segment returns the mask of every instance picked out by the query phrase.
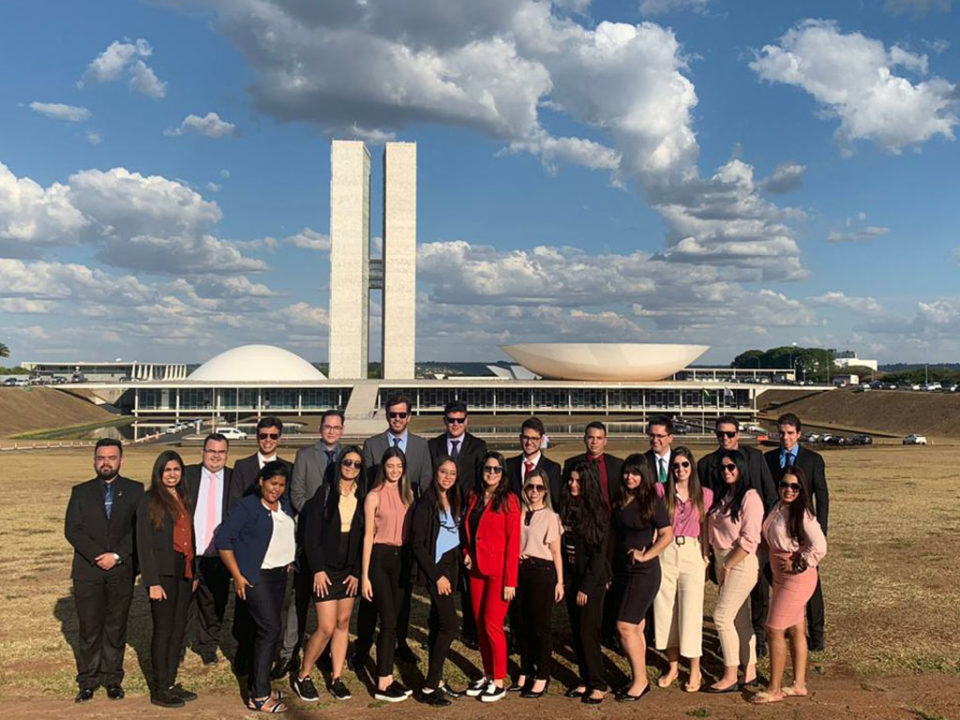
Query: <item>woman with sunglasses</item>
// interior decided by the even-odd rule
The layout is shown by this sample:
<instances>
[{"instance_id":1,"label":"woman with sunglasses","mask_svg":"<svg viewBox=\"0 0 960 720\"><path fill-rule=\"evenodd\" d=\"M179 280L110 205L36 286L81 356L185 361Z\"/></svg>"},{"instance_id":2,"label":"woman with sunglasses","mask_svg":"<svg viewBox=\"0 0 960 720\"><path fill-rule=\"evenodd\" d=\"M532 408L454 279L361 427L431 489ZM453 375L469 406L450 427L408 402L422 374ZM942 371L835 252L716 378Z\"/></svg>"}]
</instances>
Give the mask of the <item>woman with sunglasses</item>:
<instances>
[{"instance_id":1,"label":"woman with sunglasses","mask_svg":"<svg viewBox=\"0 0 960 720\"><path fill-rule=\"evenodd\" d=\"M412 551L417 563L416 580L426 587L431 598L428 671L420 698L425 704L441 707L451 705L450 698L458 698L463 694L452 690L443 682L443 669L450 646L459 631L454 590L458 585L460 558L461 498L457 487L457 468L455 460L446 455L437 459L432 484L421 497L414 510L411 535Z\"/></svg>"},{"instance_id":2,"label":"woman with sunglasses","mask_svg":"<svg viewBox=\"0 0 960 720\"><path fill-rule=\"evenodd\" d=\"M331 647L332 674L329 690L337 700L348 700L352 695L341 679L349 640L349 626L361 575L364 521L361 503L363 499L365 470L360 447L348 446L341 451L331 483L321 486L313 498L304 505L299 521L302 525L303 543L309 571L313 579L313 596L317 617L317 629L307 641L300 670L293 680L293 689L301 699L310 702L317 701L319 696L310 676L316 662L329 642Z\"/></svg>"},{"instance_id":3,"label":"woman with sunglasses","mask_svg":"<svg viewBox=\"0 0 960 720\"><path fill-rule=\"evenodd\" d=\"M517 586L521 528L520 500L510 491L504 458L501 453L490 451L484 456L480 481L467 497L465 519L462 527L464 563L467 570L472 607L477 626L484 676L468 686L467 694L484 702L499 701L505 694L504 682L507 672L507 648L503 625L509 604L514 598Z\"/></svg>"},{"instance_id":4,"label":"woman with sunglasses","mask_svg":"<svg viewBox=\"0 0 960 720\"><path fill-rule=\"evenodd\" d=\"M800 467L792 466L786 470L778 485L779 501L763 522L762 536L769 550L773 581L773 596L765 626L770 653L770 679L767 688L751 697L751 701L759 704L781 701L787 696L805 696L808 652L805 630L805 606L814 593L817 583L817 568L827 551L826 539L813 511L808 480ZM794 678L792 685L783 688L782 683L786 662L786 635L789 631Z\"/></svg>"},{"instance_id":5,"label":"woman with sunglasses","mask_svg":"<svg viewBox=\"0 0 960 720\"><path fill-rule=\"evenodd\" d=\"M552 637L551 622L553 605L561 601L564 595L563 566L561 550L562 529L559 516L552 508L549 489L549 479L544 469L534 468L525 476L521 498L524 512L520 541L520 553L517 596L522 621L519 636L521 671L516 683L510 689L525 698L540 698L548 688L552 653Z\"/></svg>"},{"instance_id":6,"label":"woman with sunglasses","mask_svg":"<svg viewBox=\"0 0 960 720\"><path fill-rule=\"evenodd\" d=\"M663 501L656 494L653 470L643 454L632 454L626 458L623 465L621 483L613 508L614 552L614 587L618 603L617 627L623 648L631 665L632 678L630 683L618 692L615 699L620 702L632 702L640 700L650 689L646 674L646 661L645 618L659 589L661 578L659 557L673 540L672 524Z\"/></svg>"},{"instance_id":7,"label":"woman with sunglasses","mask_svg":"<svg viewBox=\"0 0 960 720\"><path fill-rule=\"evenodd\" d=\"M708 545L705 541L706 508L711 506L713 499L712 490L701 487L693 454L687 447L676 447L673 451L670 463L670 475L666 484L657 484L656 491L661 498L665 497L668 515L672 518L674 539L660 557L662 579L654 604L655 640L657 649L666 652L669 664L667 673L658 680L658 685L663 688L670 686L679 675L679 659L681 655L689 660L690 674L684 689L688 692L697 692L701 684L700 659L702 655L702 636L705 569L709 556Z\"/></svg>"},{"instance_id":8,"label":"woman with sunglasses","mask_svg":"<svg viewBox=\"0 0 960 720\"><path fill-rule=\"evenodd\" d=\"M362 554L361 587L363 597L375 604L380 625L377 641L377 686L373 697L389 702L405 701L413 692L393 678L397 620L403 595L401 586L402 556L408 511L413 503L413 495L406 469L406 456L398 447L390 447L382 455L374 482L364 501L364 534Z\"/></svg>"},{"instance_id":9,"label":"woman with sunglasses","mask_svg":"<svg viewBox=\"0 0 960 720\"><path fill-rule=\"evenodd\" d=\"M738 450L727 450L720 455L720 468L723 485L717 489L708 513L708 536L715 560L715 572L719 588L719 595L714 611L714 620L720 640L725 670L719 681L703 690L709 693L725 693L736 692L742 688L738 683L738 666L742 666L744 671L743 685L750 685L756 681L756 662L755 637L752 625L749 595L758 581L759 569L757 554L763 517L763 504L758 492L750 487L746 457Z\"/></svg>"},{"instance_id":10,"label":"woman with sunglasses","mask_svg":"<svg viewBox=\"0 0 960 720\"><path fill-rule=\"evenodd\" d=\"M561 493L560 512L563 529L563 545L565 594L579 673L579 684L565 692L566 697L580 697L583 704L598 704L603 701L607 687L602 675L601 631L603 606L610 574L608 555L609 535L609 516L597 471L592 463L581 461L570 467Z\"/></svg>"}]
</instances>

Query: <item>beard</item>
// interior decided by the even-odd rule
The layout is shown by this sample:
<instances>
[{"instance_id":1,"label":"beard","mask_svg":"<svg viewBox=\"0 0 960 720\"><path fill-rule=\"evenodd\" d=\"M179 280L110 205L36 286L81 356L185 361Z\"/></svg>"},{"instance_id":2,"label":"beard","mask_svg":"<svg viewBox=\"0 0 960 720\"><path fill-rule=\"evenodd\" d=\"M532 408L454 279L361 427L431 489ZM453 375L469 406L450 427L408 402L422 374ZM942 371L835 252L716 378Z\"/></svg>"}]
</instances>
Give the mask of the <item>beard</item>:
<instances>
[{"instance_id":1,"label":"beard","mask_svg":"<svg viewBox=\"0 0 960 720\"><path fill-rule=\"evenodd\" d=\"M104 481L109 481L114 479L119 473L119 469L109 469L105 468L101 469L99 468L96 470L98 479Z\"/></svg>"}]
</instances>

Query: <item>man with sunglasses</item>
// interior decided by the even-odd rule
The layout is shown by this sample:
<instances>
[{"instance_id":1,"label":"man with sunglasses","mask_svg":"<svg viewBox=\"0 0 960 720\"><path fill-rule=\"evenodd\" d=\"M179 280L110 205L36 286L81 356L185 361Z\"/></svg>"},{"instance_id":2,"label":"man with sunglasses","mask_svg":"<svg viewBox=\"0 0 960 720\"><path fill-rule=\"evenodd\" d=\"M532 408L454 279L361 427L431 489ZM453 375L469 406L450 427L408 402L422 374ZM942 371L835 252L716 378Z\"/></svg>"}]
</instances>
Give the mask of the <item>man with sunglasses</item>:
<instances>
[{"instance_id":1,"label":"man with sunglasses","mask_svg":"<svg viewBox=\"0 0 960 720\"><path fill-rule=\"evenodd\" d=\"M764 457L774 480L778 483L788 467L799 467L808 480L810 493L813 501L816 518L825 536L828 528L829 495L825 475L825 466L823 458L819 453L800 446L799 442L802 426L799 417L792 413L788 413L779 417L777 423L781 447L767 452ZM824 605L819 575L817 586L807 605L807 630L809 637L809 649L816 652L824 650Z\"/></svg>"},{"instance_id":2,"label":"man with sunglasses","mask_svg":"<svg viewBox=\"0 0 960 720\"><path fill-rule=\"evenodd\" d=\"M719 448L700 459L697 464L698 476L702 486L717 492L724 484L719 460L724 452L738 450L744 455L748 466L748 478L750 486L760 495L764 509L764 517L771 510L778 500L777 486L762 452L756 448L741 444L739 419L726 415L717 418L714 426ZM770 573L765 551L761 551L757 556L761 571L758 582L751 591L751 618L756 640L756 651L758 658L767 655L765 628L770 590Z\"/></svg>"}]
</instances>

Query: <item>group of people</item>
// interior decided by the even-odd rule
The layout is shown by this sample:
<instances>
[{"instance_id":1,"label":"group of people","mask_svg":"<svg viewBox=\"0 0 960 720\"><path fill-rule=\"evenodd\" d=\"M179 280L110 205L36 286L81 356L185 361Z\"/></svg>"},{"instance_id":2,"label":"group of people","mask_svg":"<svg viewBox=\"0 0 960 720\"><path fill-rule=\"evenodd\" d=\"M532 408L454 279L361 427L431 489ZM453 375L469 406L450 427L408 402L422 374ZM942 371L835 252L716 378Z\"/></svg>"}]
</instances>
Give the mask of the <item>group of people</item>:
<instances>
[{"instance_id":1,"label":"group of people","mask_svg":"<svg viewBox=\"0 0 960 720\"><path fill-rule=\"evenodd\" d=\"M544 455L545 425L535 416L522 422L521 453L508 459L468 431L467 405L451 402L444 410L445 432L429 441L410 432L411 402L400 395L385 402L388 429L358 445L342 445L343 414L331 409L321 419L319 443L299 450L293 464L277 456L283 426L279 418L262 418L257 427L258 452L227 468L228 439L214 432L204 439L201 464L188 466L173 449L159 453L148 489L122 476L122 446L117 440L99 440L93 453L96 478L73 488L66 516L66 537L75 549L72 576L80 629L77 653L79 703L91 699L100 685L111 699L121 699L127 616L138 569L149 598L153 621L151 702L162 707L181 707L197 696L176 681L191 606L197 619L193 647L205 664L215 664L231 582L236 596L232 631L237 644L232 669L248 680L247 708L272 714L288 709L271 681L289 675L293 691L305 702L320 699L312 676L321 664L329 670L328 691L338 700L352 697L343 670L366 668L376 633L375 699L404 702L414 693L395 677L395 660L418 662L408 643L412 592L420 586L430 598L427 672L417 697L428 705L445 706L464 695L493 703L512 691L524 698L540 698L549 688L553 650L552 607L565 601L580 679L565 695L599 705L610 691L603 672L601 644L623 652L630 664L630 681L614 694L619 702L638 702L650 689L645 668L648 643L665 653L669 667L657 682L664 689L678 680L682 655L690 668L682 688L688 692L727 693L753 687L752 703L766 703L806 694L807 650L823 648L823 604L817 567L826 552L828 497L822 456L798 445L801 421L790 413L779 418L780 447L766 453L741 445L738 420L724 415L716 420L717 449L697 462L688 447L675 447L672 420L656 416L648 422L649 451L621 459L606 453L607 431L600 421L585 426L585 451L560 465ZM704 588L708 577L720 586L714 616L725 671L715 683L704 686L701 671ZM460 691L444 682L444 663L456 638L480 650L483 674ZM771 673L765 689L759 685L755 659L769 648ZM511 643L519 653L519 675L509 679L507 659ZM353 652L347 656L354 603L359 603ZM789 637L794 682L783 685ZM317 629L304 639L310 606L316 611Z\"/></svg>"}]
</instances>

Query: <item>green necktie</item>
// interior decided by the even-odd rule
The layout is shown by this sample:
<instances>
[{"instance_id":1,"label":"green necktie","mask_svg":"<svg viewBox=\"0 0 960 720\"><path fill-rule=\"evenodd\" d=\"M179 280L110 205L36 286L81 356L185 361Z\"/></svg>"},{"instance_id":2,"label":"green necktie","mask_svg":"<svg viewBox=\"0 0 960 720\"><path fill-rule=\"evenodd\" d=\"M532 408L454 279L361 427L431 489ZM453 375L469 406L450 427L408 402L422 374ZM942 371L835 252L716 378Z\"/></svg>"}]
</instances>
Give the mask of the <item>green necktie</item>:
<instances>
[{"instance_id":1,"label":"green necktie","mask_svg":"<svg viewBox=\"0 0 960 720\"><path fill-rule=\"evenodd\" d=\"M659 468L659 481L661 484L665 484L667 479L666 462L662 457L658 458Z\"/></svg>"}]
</instances>

